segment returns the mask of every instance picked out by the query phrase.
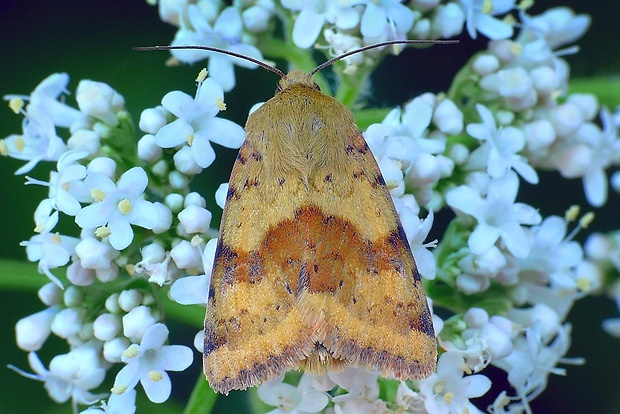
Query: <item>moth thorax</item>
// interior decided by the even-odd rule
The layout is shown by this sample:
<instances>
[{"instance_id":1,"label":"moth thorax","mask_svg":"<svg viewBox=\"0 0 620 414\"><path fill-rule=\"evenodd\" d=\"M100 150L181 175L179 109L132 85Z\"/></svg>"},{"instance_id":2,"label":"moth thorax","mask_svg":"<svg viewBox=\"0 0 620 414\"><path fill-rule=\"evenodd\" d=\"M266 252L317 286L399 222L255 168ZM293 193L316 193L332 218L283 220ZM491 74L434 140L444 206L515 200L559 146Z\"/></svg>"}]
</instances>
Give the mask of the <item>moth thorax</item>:
<instances>
[{"instance_id":1,"label":"moth thorax","mask_svg":"<svg viewBox=\"0 0 620 414\"><path fill-rule=\"evenodd\" d=\"M286 76L281 78L276 89L276 94L294 85L302 85L307 86L320 91L319 87L314 81L310 75L303 71L298 70L294 70L287 74Z\"/></svg>"}]
</instances>

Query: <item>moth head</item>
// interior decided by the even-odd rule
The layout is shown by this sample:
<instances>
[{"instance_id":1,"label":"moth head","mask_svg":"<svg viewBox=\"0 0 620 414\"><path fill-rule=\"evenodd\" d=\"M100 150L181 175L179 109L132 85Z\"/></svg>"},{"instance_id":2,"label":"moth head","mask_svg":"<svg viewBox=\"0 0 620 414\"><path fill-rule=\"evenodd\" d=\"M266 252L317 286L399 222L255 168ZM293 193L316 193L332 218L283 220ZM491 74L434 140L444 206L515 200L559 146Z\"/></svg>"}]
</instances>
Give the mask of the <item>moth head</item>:
<instances>
[{"instance_id":1,"label":"moth head","mask_svg":"<svg viewBox=\"0 0 620 414\"><path fill-rule=\"evenodd\" d=\"M318 85L313 79L311 75L303 71L298 70L294 70L289 73L280 79L276 88L275 92L276 94L294 85L301 85L309 87L320 91L320 87Z\"/></svg>"}]
</instances>

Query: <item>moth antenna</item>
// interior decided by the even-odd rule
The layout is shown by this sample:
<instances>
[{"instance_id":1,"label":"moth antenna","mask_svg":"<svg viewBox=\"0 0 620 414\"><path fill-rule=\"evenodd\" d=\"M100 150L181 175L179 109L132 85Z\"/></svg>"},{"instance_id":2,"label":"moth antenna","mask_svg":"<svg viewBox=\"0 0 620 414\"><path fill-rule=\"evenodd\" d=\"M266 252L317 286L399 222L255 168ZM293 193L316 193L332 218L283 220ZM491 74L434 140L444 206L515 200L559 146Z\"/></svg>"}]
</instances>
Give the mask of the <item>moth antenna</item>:
<instances>
[{"instance_id":1,"label":"moth antenna","mask_svg":"<svg viewBox=\"0 0 620 414\"><path fill-rule=\"evenodd\" d=\"M180 45L178 46L156 46L134 47L133 50L140 51L158 51L181 50L186 49L201 50L220 53L248 61L258 65L276 74L281 78L285 77L284 73L275 67L268 64L257 59L238 53L224 49L210 46L188 45Z\"/></svg>"},{"instance_id":2,"label":"moth antenna","mask_svg":"<svg viewBox=\"0 0 620 414\"><path fill-rule=\"evenodd\" d=\"M333 63L351 55L366 51L372 49L389 45L400 44L455 44L460 42L457 40L391 40L369 45L344 53L329 60L321 64L314 69L310 72L310 76L333 64Z\"/></svg>"}]
</instances>

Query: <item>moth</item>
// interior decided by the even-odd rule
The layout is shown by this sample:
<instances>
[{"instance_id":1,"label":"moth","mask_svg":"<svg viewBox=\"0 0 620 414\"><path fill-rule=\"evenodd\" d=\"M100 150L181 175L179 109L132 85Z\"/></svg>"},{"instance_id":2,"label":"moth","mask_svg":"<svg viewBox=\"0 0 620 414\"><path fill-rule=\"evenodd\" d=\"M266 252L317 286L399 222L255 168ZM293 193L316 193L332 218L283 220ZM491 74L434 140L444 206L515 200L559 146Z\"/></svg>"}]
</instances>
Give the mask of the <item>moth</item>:
<instances>
[{"instance_id":1,"label":"moth","mask_svg":"<svg viewBox=\"0 0 620 414\"><path fill-rule=\"evenodd\" d=\"M274 96L250 115L245 126L246 136L232 169L214 262L204 325L204 373L214 391L226 394L235 389L245 389L275 378L290 370L300 369L317 374L352 366L364 367L401 380L426 378L436 369L437 348L432 321L422 283L404 231L376 160L356 125L351 111L337 100L321 92L311 75L337 60L365 49L398 42L385 42L348 53L328 61L310 73L293 71L287 75L260 61L212 48L203 48L247 59L276 73L281 77Z\"/></svg>"}]
</instances>

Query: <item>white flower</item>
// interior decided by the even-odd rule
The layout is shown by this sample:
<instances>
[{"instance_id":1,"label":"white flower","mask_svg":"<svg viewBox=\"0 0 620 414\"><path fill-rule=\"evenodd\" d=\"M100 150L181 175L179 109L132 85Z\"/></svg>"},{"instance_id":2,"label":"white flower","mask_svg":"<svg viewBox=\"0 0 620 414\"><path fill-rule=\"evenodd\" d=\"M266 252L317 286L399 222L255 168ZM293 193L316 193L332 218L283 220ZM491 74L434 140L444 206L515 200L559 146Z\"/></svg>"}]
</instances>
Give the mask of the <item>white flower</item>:
<instances>
[{"instance_id":1,"label":"white flower","mask_svg":"<svg viewBox=\"0 0 620 414\"><path fill-rule=\"evenodd\" d=\"M588 138L591 140L587 143L592 146L592 154L587 168L583 177L583 183L586 196L589 203L595 207L599 207L603 205L607 199L608 187L606 169L614 164L616 165L620 164L620 137L618 134L618 126L614 123L610 113L606 108L602 108L600 115L603 126L603 130L601 134L591 134Z\"/></svg>"},{"instance_id":2,"label":"white flower","mask_svg":"<svg viewBox=\"0 0 620 414\"><path fill-rule=\"evenodd\" d=\"M243 22L238 9L234 7L229 7L223 10L212 26L204 14L204 7L198 4L190 4L187 9L189 27L183 19L181 23L182 27L177 33L171 44L173 46L192 44L216 47L261 60L263 59L262 54L255 46L243 43ZM256 68L255 64L243 59L235 58L225 54L195 50L173 50L171 54L182 62L193 63L204 58L209 57L208 70L209 74L220 84L225 91L231 91L235 85L234 64L247 68Z\"/></svg>"},{"instance_id":3,"label":"white flower","mask_svg":"<svg viewBox=\"0 0 620 414\"><path fill-rule=\"evenodd\" d=\"M80 202L86 202L90 201L90 195L83 181L87 171L86 167L76 162L89 154L83 151L67 151L62 154L57 163L57 171L51 171L49 183L28 178L27 184L36 184L49 186L49 195L52 206L58 210L70 216L75 216L81 208Z\"/></svg>"},{"instance_id":4,"label":"white flower","mask_svg":"<svg viewBox=\"0 0 620 414\"><path fill-rule=\"evenodd\" d=\"M112 393L107 401L102 401L100 407L90 407L79 414L134 414L136 411L136 391L132 389L133 390L128 390L122 394L116 394Z\"/></svg>"},{"instance_id":5,"label":"white flower","mask_svg":"<svg viewBox=\"0 0 620 414\"><path fill-rule=\"evenodd\" d=\"M34 374L27 373L12 366L8 366L27 378L43 382L46 389L51 399L58 403L63 403L71 399L74 412L77 412L77 404L93 404L102 398L106 394L94 394L89 391L101 385L105 377L105 369L101 367L96 348L88 344L74 349L68 353L55 356L51 361L48 371L44 366L36 354L32 352L28 354L28 360Z\"/></svg>"},{"instance_id":6,"label":"white flower","mask_svg":"<svg viewBox=\"0 0 620 414\"><path fill-rule=\"evenodd\" d=\"M229 183L222 183L218 188L216 191L215 196L216 204L222 209L224 208L228 191L229 187Z\"/></svg>"},{"instance_id":7,"label":"white flower","mask_svg":"<svg viewBox=\"0 0 620 414\"><path fill-rule=\"evenodd\" d=\"M38 271L46 276L59 287L62 288L62 284L58 278L51 273L50 269L52 269L66 265L69 261L78 243L79 239L54 233L46 232L31 237L29 241L24 241L19 244L25 246L28 260L32 262L38 262Z\"/></svg>"},{"instance_id":8,"label":"white flower","mask_svg":"<svg viewBox=\"0 0 620 414\"><path fill-rule=\"evenodd\" d=\"M340 6L339 2L324 0L283 0L282 4L285 8L300 12L296 18L292 35L293 41L299 48L308 48L315 43L325 24L335 25L338 29L350 29L356 26L360 22L360 17L357 11L351 6Z\"/></svg>"},{"instance_id":9,"label":"white flower","mask_svg":"<svg viewBox=\"0 0 620 414\"><path fill-rule=\"evenodd\" d=\"M497 128L493 114L483 105L477 103L476 108L483 122L479 124L469 124L466 128L469 135L484 142L470 154L469 169L476 169L480 164L485 163L488 174L493 178L498 178L502 176L511 168L521 175L526 181L532 184L538 184L538 177L536 172L527 162L526 158L517 154L525 147L525 135L518 129L511 126Z\"/></svg>"},{"instance_id":10,"label":"white flower","mask_svg":"<svg viewBox=\"0 0 620 414\"><path fill-rule=\"evenodd\" d=\"M485 375L471 375L463 376L462 367L464 363L463 357L459 353L453 352L445 352L439 359L437 365L437 371L428 378L420 382L420 394L424 399L424 405L428 413L461 413L465 412L474 413L480 412L468 399L484 395L488 391L492 383Z\"/></svg>"},{"instance_id":11,"label":"white flower","mask_svg":"<svg viewBox=\"0 0 620 414\"><path fill-rule=\"evenodd\" d=\"M424 220L418 217L419 208L410 194L406 194L401 198L393 198L394 203L398 213L419 271L424 278L431 280L435 278L436 274L436 263L433 255L429 248L436 246L436 241L424 243L433 225L434 213L430 209L427 216Z\"/></svg>"},{"instance_id":12,"label":"white flower","mask_svg":"<svg viewBox=\"0 0 620 414\"><path fill-rule=\"evenodd\" d=\"M207 79L198 86L195 99L181 91L173 91L166 94L162 100L162 105L169 111L178 118L174 121L158 130L155 137L157 144L164 148L170 148L186 144L191 147L195 161L202 168L208 167L215 160L215 153L209 142L213 142L229 148L239 148L245 137L245 132L240 126L228 120L216 117L220 109L217 102L221 103L223 98L223 91L221 86L212 79Z\"/></svg>"},{"instance_id":13,"label":"white flower","mask_svg":"<svg viewBox=\"0 0 620 414\"><path fill-rule=\"evenodd\" d=\"M54 229L58 222L59 217L59 213L54 210L53 200L49 199L43 199L39 204L36 209L34 213L35 228L34 231L38 233L49 233Z\"/></svg>"},{"instance_id":14,"label":"white flower","mask_svg":"<svg viewBox=\"0 0 620 414\"><path fill-rule=\"evenodd\" d=\"M334 383L349 392L333 397L333 402L344 402L361 398L369 400L375 400L379 398L379 384L377 381L379 374L374 371L370 371L364 368L348 367L340 372L328 372L327 377Z\"/></svg>"},{"instance_id":15,"label":"white flower","mask_svg":"<svg viewBox=\"0 0 620 414\"><path fill-rule=\"evenodd\" d=\"M215 252L217 245L217 239L213 238L207 243L202 253L202 264L204 271L204 275L194 276L186 276L175 281L170 290L170 297L176 302L184 305L195 304L205 304L207 303Z\"/></svg>"},{"instance_id":16,"label":"white flower","mask_svg":"<svg viewBox=\"0 0 620 414\"><path fill-rule=\"evenodd\" d=\"M379 0L377 1L357 1L352 3L361 3L365 5L365 9L361 19L360 30L361 34L366 38L376 38L382 36L386 30L389 34L389 40L404 37L408 31L412 28L414 19L414 14L411 9L402 4L401 0Z\"/></svg>"},{"instance_id":17,"label":"white flower","mask_svg":"<svg viewBox=\"0 0 620 414\"><path fill-rule=\"evenodd\" d=\"M24 99L30 101L26 111L30 111L35 106L50 116L54 125L61 127L68 128L83 117L78 110L67 105L62 100L61 95L70 93L66 88L69 82L69 75L65 73L54 73L43 80L34 90L29 97L24 97ZM9 95L4 98L9 99L13 96Z\"/></svg>"},{"instance_id":18,"label":"white flower","mask_svg":"<svg viewBox=\"0 0 620 414\"><path fill-rule=\"evenodd\" d=\"M245 27L249 32L258 33L266 31L269 27L269 22L275 12L275 4L273 0L259 0L243 11L241 15Z\"/></svg>"},{"instance_id":19,"label":"white flower","mask_svg":"<svg viewBox=\"0 0 620 414\"><path fill-rule=\"evenodd\" d=\"M463 10L456 3L448 2L450 3L438 5L436 11L432 16L432 23L431 28L433 37L442 38L448 38L459 35L462 32L465 21L465 15ZM419 23L422 20L418 20Z\"/></svg>"},{"instance_id":20,"label":"white flower","mask_svg":"<svg viewBox=\"0 0 620 414\"><path fill-rule=\"evenodd\" d=\"M492 1L486 0L459 0L459 4L464 10L466 17L466 27L469 34L473 39L477 38L477 31L486 36L491 40L506 39L512 36L513 28L510 24L494 17L495 16L505 14L515 7L515 0L496 0Z\"/></svg>"},{"instance_id":21,"label":"white flower","mask_svg":"<svg viewBox=\"0 0 620 414\"><path fill-rule=\"evenodd\" d=\"M142 198L148 183L146 172L141 167L135 167L122 174L116 184L108 177L100 173L91 173L86 177L85 182L95 202L79 211L75 218L76 224L85 229L91 229L106 225L109 229L105 235L109 235L110 244L117 250L123 250L133 241L133 235L132 224L149 229L154 228L157 211L153 204Z\"/></svg>"},{"instance_id":22,"label":"white flower","mask_svg":"<svg viewBox=\"0 0 620 414\"><path fill-rule=\"evenodd\" d=\"M492 363L508 373L508 381L516 391L519 398L526 404L538 395L546 388L547 378L550 373L558 375L565 375L565 370L556 366L559 361L570 362L562 359L570 345L570 324L560 326L552 341L547 346L547 341L540 334L540 325L536 322L533 327L527 328L525 338L519 337L514 342L515 348L511 354L504 358ZM577 360L572 363L578 363L581 361Z\"/></svg>"},{"instance_id":23,"label":"white flower","mask_svg":"<svg viewBox=\"0 0 620 414\"><path fill-rule=\"evenodd\" d=\"M521 11L520 15L520 19L524 27L524 33L519 35L529 37L542 36L552 49L554 49L574 41L581 37L587 30L591 22L590 16L584 14L576 15L572 10L567 7L556 7L547 10L540 15L536 16L529 16Z\"/></svg>"},{"instance_id":24,"label":"white flower","mask_svg":"<svg viewBox=\"0 0 620 414\"><path fill-rule=\"evenodd\" d=\"M540 225L531 228L527 233L530 240L531 249L527 257L519 259L520 277L544 284L550 282L575 289L577 287L574 270L583 261L583 252L581 247L578 243L566 238L566 221L558 216L551 216L544 219Z\"/></svg>"},{"instance_id":25,"label":"white flower","mask_svg":"<svg viewBox=\"0 0 620 414\"><path fill-rule=\"evenodd\" d=\"M530 248L526 234L520 224L527 224L531 225L539 223L541 218L538 212L532 207L522 203L515 203L519 183L517 177L514 173L508 172L503 177L495 179L490 182L485 200L474 190L468 186L462 185L449 191L446 196L446 202L451 207L475 218L478 222L476 227L469 237L468 245L473 254L482 254L492 247L498 239L502 241L510 253L519 259L528 256Z\"/></svg>"},{"instance_id":26,"label":"white flower","mask_svg":"<svg viewBox=\"0 0 620 414\"><path fill-rule=\"evenodd\" d=\"M124 107L124 98L108 85L104 83L87 80L81 80L76 91L76 100L81 111L87 115L91 116L111 126L117 126L119 122L116 113Z\"/></svg>"},{"instance_id":27,"label":"white flower","mask_svg":"<svg viewBox=\"0 0 620 414\"><path fill-rule=\"evenodd\" d=\"M7 155L16 159L29 161L17 170L15 174L23 174L29 172L41 161L57 161L62 153L66 150L66 145L63 141L56 133L55 125L46 108L34 107L29 107L23 125L23 131L22 135L12 135L4 139L0 142L4 148L3 155Z\"/></svg>"},{"instance_id":28,"label":"white flower","mask_svg":"<svg viewBox=\"0 0 620 414\"><path fill-rule=\"evenodd\" d=\"M298 414L315 413L320 412L326 407L329 402L329 396L326 392L318 391L312 387L312 375L304 374L301 378L297 387L287 383L281 382L274 383L273 381L259 385L257 395L266 404L277 407L276 409L269 412L271 414L286 414L284 413Z\"/></svg>"},{"instance_id":29,"label":"white flower","mask_svg":"<svg viewBox=\"0 0 620 414\"><path fill-rule=\"evenodd\" d=\"M458 266L462 273L457 276L457 285L464 293L469 294L478 293L487 289L490 285L490 279L495 279L505 267L508 262L504 253L496 246L492 246L481 254L469 254L458 261Z\"/></svg>"},{"instance_id":30,"label":"white flower","mask_svg":"<svg viewBox=\"0 0 620 414\"><path fill-rule=\"evenodd\" d=\"M122 394L129 390L134 389L138 382L141 383L149 399L154 402L159 403L166 401L171 394L171 384L170 379L166 371L183 371L191 364L193 357L191 349L181 345L164 345L168 337L168 328L163 324L159 323L152 326L144 333L140 345L133 344L122 354L122 359L127 365L118 372L112 392L116 394Z\"/></svg>"}]
</instances>

